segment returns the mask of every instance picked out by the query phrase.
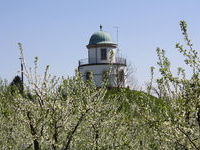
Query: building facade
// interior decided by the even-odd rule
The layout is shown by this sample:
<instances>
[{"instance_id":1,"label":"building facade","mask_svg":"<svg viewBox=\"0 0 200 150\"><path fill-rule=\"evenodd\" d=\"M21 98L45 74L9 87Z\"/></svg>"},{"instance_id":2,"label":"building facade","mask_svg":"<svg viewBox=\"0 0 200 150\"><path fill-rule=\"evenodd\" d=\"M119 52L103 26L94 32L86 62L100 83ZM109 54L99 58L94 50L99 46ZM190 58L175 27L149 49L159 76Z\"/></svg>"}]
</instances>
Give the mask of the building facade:
<instances>
[{"instance_id":1,"label":"building facade","mask_svg":"<svg viewBox=\"0 0 200 150\"><path fill-rule=\"evenodd\" d=\"M92 73L93 79L97 87L101 87L103 83L107 78L108 82L108 86L111 87L125 87L126 85L126 59L125 59L121 57L117 57L117 47L118 45L112 41L112 38L110 34L106 32L102 31L102 26L100 26L100 31L96 32L90 37L89 44L86 46L88 50L88 58L79 60L79 64L78 69L82 74L84 80L88 80Z\"/></svg>"}]
</instances>

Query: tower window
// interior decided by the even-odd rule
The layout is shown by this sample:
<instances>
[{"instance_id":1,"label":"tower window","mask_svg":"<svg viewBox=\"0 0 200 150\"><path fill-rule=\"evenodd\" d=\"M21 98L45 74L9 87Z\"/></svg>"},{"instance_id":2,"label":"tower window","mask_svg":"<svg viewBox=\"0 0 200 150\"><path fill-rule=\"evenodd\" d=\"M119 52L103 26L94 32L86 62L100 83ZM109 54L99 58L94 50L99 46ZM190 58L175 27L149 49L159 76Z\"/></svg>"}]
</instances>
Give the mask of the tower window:
<instances>
[{"instance_id":1,"label":"tower window","mask_svg":"<svg viewBox=\"0 0 200 150\"><path fill-rule=\"evenodd\" d=\"M107 58L107 50L105 49L101 49L101 60L106 60Z\"/></svg>"},{"instance_id":2,"label":"tower window","mask_svg":"<svg viewBox=\"0 0 200 150\"><path fill-rule=\"evenodd\" d=\"M120 70L119 73L119 83L122 85L124 85L125 79L124 78L125 74L124 76L124 70Z\"/></svg>"},{"instance_id":3,"label":"tower window","mask_svg":"<svg viewBox=\"0 0 200 150\"><path fill-rule=\"evenodd\" d=\"M86 80L90 80L91 78L91 72L87 71L89 72L86 72Z\"/></svg>"}]
</instances>

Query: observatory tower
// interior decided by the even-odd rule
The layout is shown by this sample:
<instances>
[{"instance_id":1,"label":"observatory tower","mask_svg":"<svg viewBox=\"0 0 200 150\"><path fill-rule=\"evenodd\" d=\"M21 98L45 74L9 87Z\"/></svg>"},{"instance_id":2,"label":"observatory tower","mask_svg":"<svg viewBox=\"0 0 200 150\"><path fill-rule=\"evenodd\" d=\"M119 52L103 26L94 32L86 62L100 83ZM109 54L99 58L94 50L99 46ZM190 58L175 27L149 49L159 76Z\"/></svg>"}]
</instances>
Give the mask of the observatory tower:
<instances>
[{"instance_id":1,"label":"observatory tower","mask_svg":"<svg viewBox=\"0 0 200 150\"><path fill-rule=\"evenodd\" d=\"M101 87L102 84L105 78L108 78L109 83L108 87L125 87L126 85L125 77L126 71L125 73L126 67L126 59L125 59L121 57L117 57L117 47L118 45L112 41L112 38L110 34L102 30L102 26L100 26L100 31L93 33L91 37L90 36L89 44L86 46L88 50L88 58L79 60L79 64L78 69L82 74L84 80L88 80L90 78L91 74L93 75L93 79L97 87Z\"/></svg>"}]
</instances>

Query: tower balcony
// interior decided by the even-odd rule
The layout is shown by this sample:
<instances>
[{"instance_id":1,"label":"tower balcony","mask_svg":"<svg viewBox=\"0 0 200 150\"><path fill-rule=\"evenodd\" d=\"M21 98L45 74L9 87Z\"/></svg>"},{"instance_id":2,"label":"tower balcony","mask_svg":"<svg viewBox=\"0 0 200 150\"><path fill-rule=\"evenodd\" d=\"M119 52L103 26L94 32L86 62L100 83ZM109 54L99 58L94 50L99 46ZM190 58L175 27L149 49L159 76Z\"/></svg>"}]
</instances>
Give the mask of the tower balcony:
<instances>
[{"instance_id":1,"label":"tower balcony","mask_svg":"<svg viewBox=\"0 0 200 150\"><path fill-rule=\"evenodd\" d=\"M79 60L79 67L81 66L92 65L96 65L109 64L114 65L112 64L117 65L121 65L126 66L126 59L121 57L116 57L111 60L112 61L106 60L100 60L97 58L88 58Z\"/></svg>"}]
</instances>

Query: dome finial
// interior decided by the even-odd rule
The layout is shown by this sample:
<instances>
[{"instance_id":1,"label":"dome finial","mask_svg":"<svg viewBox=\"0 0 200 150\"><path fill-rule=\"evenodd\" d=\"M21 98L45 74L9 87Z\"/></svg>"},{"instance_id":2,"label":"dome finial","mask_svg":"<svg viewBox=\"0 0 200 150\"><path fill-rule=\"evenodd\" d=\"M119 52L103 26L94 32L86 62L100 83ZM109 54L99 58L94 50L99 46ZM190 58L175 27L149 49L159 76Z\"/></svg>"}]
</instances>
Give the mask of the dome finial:
<instances>
[{"instance_id":1,"label":"dome finial","mask_svg":"<svg viewBox=\"0 0 200 150\"><path fill-rule=\"evenodd\" d=\"M102 25L100 23L100 31L102 31Z\"/></svg>"}]
</instances>

